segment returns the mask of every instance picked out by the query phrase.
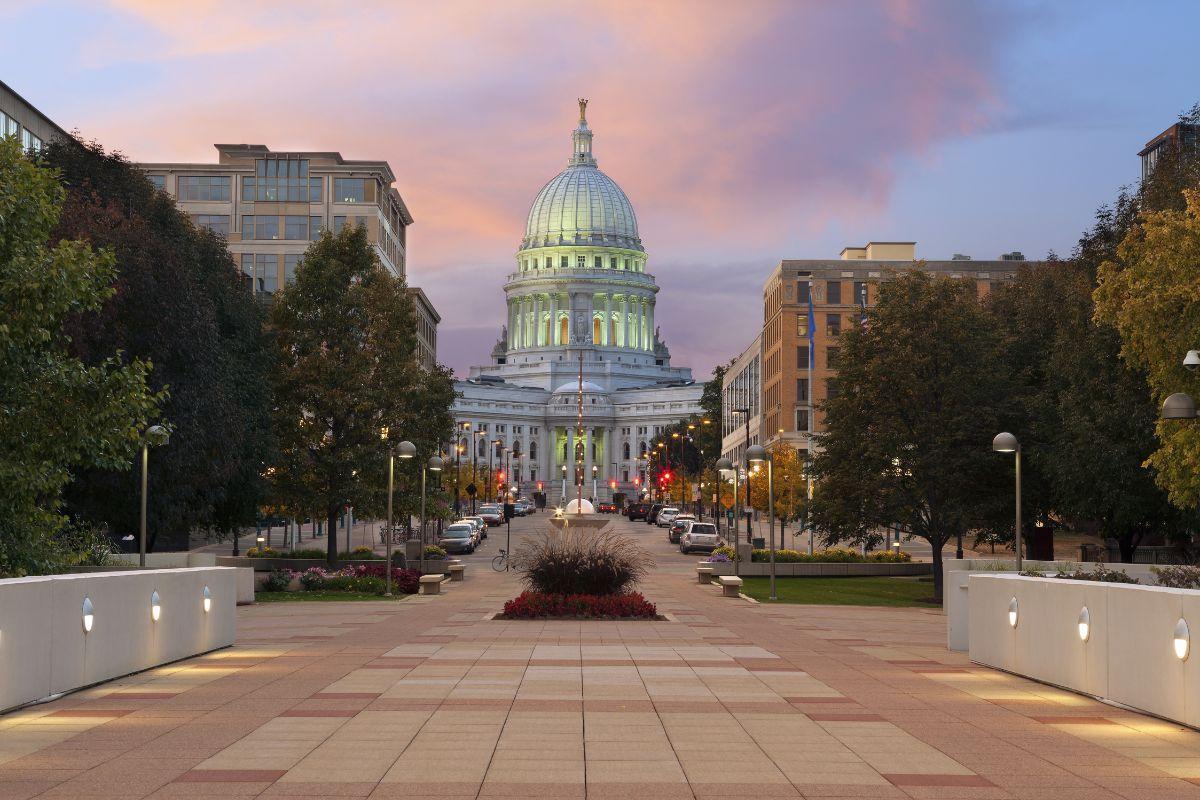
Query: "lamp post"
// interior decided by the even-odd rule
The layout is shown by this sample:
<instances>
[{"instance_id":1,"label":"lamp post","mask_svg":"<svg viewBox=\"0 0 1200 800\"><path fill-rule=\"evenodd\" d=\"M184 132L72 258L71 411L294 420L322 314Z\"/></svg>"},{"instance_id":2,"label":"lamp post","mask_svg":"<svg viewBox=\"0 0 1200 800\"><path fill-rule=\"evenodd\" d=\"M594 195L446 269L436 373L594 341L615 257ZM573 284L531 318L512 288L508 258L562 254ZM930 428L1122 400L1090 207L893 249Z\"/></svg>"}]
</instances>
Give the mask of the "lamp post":
<instances>
[{"instance_id":1,"label":"lamp post","mask_svg":"<svg viewBox=\"0 0 1200 800\"><path fill-rule=\"evenodd\" d=\"M389 451L388 491L387 512L387 524L385 542L386 563L385 572L385 596L392 596L392 568L393 526L394 467L395 458L410 459L415 456L416 446L406 440L399 443L395 451ZM389 429L385 426L381 431L381 439L387 441L389 434Z\"/></svg>"},{"instance_id":2,"label":"lamp post","mask_svg":"<svg viewBox=\"0 0 1200 800\"><path fill-rule=\"evenodd\" d=\"M593 486L592 499L594 503L598 496L598 489L597 485L598 473L598 465L592 465L592 472Z\"/></svg>"},{"instance_id":3,"label":"lamp post","mask_svg":"<svg viewBox=\"0 0 1200 800\"><path fill-rule=\"evenodd\" d=\"M736 508L738 496L738 481L739 473L738 468L734 465L730 459L723 457L717 460L716 465L718 473L731 471L733 475L733 480L734 484L733 493L734 507ZM733 535L733 541L735 572L735 577L740 573L739 543L737 540L738 529L736 523L731 528ZM718 486L718 499L720 496L720 489Z\"/></svg>"},{"instance_id":4,"label":"lamp post","mask_svg":"<svg viewBox=\"0 0 1200 800\"><path fill-rule=\"evenodd\" d=\"M471 512L474 516L476 509L477 483L476 460L478 446L477 441L473 439L472 442L472 485L476 485L476 491L471 496ZM475 431L475 437L486 437L486 431Z\"/></svg>"},{"instance_id":5,"label":"lamp post","mask_svg":"<svg viewBox=\"0 0 1200 800\"><path fill-rule=\"evenodd\" d=\"M562 497L561 503L565 509L567 493L566 488L567 466L565 463L561 465L562 483L561 497Z\"/></svg>"},{"instance_id":6,"label":"lamp post","mask_svg":"<svg viewBox=\"0 0 1200 800\"><path fill-rule=\"evenodd\" d=\"M147 429L142 438L142 457L139 544L139 566L146 567L147 533L147 502L148 480L148 452L150 447L166 444L169 439L169 432L165 427L156 424Z\"/></svg>"},{"instance_id":7,"label":"lamp post","mask_svg":"<svg viewBox=\"0 0 1200 800\"><path fill-rule=\"evenodd\" d=\"M994 452L1011 453L1015 454L1015 546L1016 568L1018 574L1022 569L1022 540L1021 499L1021 449L1019 441L1013 434L1006 432L1001 432L994 437L992 448Z\"/></svg>"},{"instance_id":8,"label":"lamp post","mask_svg":"<svg viewBox=\"0 0 1200 800\"><path fill-rule=\"evenodd\" d=\"M755 445L747 450L747 463L760 464L765 462L767 470L768 486L769 534L770 574L770 600L776 600L776 584L774 521L773 498L773 470L772 459L763 446Z\"/></svg>"},{"instance_id":9,"label":"lamp post","mask_svg":"<svg viewBox=\"0 0 1200 800\"><path fill-rule=\"evenodd\" d=\"M731 409L731 413L743 415L745 428L746 448L750 448L750 435L749 431L750 415L750 407ZM749 475L747 472L746 491L745 506L747 509L751 506ZM746 526L747 542L751 542L751 520L747 516ZM735 520L734 530L736 535L737 529L737 521Z\"/></svg>"},{"instance_id":10,"label":"lamp post","mask_svg":"<svg viewBox=\"0 0 1200 800\"><path fill-rule=\"evenodd\" d=\"M426 543L426 480L428 471L440 472L443 468L443 459L439 456L433 455L422 468L421 501L420 526L421 524L421 543L423 549Z\"/></svg>"}]
</instances>

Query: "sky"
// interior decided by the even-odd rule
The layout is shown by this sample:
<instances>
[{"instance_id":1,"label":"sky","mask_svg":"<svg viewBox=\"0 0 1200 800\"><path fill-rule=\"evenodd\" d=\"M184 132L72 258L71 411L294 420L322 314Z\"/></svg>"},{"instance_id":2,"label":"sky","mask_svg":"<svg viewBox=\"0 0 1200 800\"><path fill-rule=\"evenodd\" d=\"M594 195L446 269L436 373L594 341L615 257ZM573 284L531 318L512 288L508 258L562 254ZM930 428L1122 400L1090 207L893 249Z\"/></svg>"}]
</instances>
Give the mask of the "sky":
<instances>
[{"instance_id":1,"label":"sky","mask_svg":"<svg viewBox=\"0 0 1200 800\"><path fill-rule=\"evenodd\" d=\"M651 271L661 286L655 316L676 366L690 366L699 380L744 349L759 331L763 282L782 258L835 258L842 248L875 240L916 240L918 257L945 259L958 252L985 260L1016 249L1031 258L1068 253L1097 210L1140 175L1136 151L1200 99L1194 54L1200 2L918 0L635 0L452 0L340 4L319 0L0 0L0 78L62 126L139 161L216 161L215 142L264 144L274 150L336 150L348 158L389 160L416 223L408 231L408 283L424 289L440 312L439 359L459 372L486 361L506 316L502 283L512 270L529 206L541 187L567 164L579 97L586 97L598 166L621 185L634 204Z\"/></svg>"}]
</instances>

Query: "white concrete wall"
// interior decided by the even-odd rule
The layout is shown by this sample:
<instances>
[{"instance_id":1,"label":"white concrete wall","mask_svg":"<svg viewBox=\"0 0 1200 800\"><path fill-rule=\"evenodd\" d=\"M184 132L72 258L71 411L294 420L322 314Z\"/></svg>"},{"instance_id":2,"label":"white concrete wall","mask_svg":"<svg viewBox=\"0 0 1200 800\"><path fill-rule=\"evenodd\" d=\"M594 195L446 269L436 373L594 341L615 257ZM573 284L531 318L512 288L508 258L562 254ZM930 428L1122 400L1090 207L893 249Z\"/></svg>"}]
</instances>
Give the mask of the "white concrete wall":
<instances>
[{"instance_id":1,"label":"white concrete wall","mask_svg":"<svg viewBox=\"0 0 1200 800\"><path fill-rule=\"evenodd\" d=\"M943 608L947 618L948 648L953 651L967 651L969 643L969 577L973 573L1015 574L1015 561L1011 559L947 559L943 561ZM1061 569L1071 569L1080 565L1090 570L1095 568L1096 564L1070 561L1035 561L1025 560L1022 568L1026 570L1038 570L1053 573ZM1155 577L1151 570L1152 565L1110 563L1103 566L1116 571L1123 571L1146 584L1154 583Z\"/></svg>"},{"instance_id":2,"label":"white concrete wall","mask_svg":"<svg viewBox=\"0 0 1200 800\"><path fill-rule=\"evenodd\" d=\"M12 707L233 644L238 587L236 569L215 567L72 574L0 580L0 711ZM94 612L92 631L84 632L82 610L85 597L91 600ZM151 616L151 594L157 590L162 614L156 623ZM213 597L210 612L203 611L203 587L208 586Z\"/></svg>"},{"instance_id":3,"label":"white concrete wall","mask_svg":"<svg viewBox=\"0 0 1200 800\"><path fill-rule=\"evenodd\" d=\"M1134 585L1021 577L1017 575L977 574L969 576L970 660L1120 704L1195 727L1200 727L1200 618L1200 591ZM1193 637L1193 651L1186 660L1178 659L1174 650L1174 629L1180 618L1186 621ZM1090 614L1090 635L1086 642L1078 636L1078 616L1085 606ZM1009 604L1015 596L1018 604L1018 620L1015 628L1008 623Z\"/></svg>"},{"instance_id":4,"label":"white concrete wall","mask_svg":"<svg viewBox=\"0 0 1200 800\"><path fill-rule=\"evenodd\" d=\"M160 569L188 567L207 567L216 566L216 553L192 552L175 552L147 553L146 562L148 568ZM139 565L139 553L117 553L112 556L113 560L121 563L135 565Z\"/></svg>"}]
</instances>

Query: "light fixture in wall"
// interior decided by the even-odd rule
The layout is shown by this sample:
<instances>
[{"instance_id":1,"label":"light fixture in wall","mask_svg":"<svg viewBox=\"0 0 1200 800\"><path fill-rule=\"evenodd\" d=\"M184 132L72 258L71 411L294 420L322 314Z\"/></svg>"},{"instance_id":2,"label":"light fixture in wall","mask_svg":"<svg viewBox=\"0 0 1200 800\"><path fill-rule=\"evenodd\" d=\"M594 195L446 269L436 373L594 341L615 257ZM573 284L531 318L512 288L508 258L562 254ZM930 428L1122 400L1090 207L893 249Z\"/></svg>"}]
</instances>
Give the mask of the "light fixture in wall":
<instances>
[{"instance_id":1,"label":"light fixture in wall","mask_svg":"<svg viewBox=\"0 0 1200 800\"><path fill-rule=\"evenodd\" d=\"M1018 621L1018 601L1014 596L1010 601L1008 609L1008 622L1011 627L1016 628Z\"/></svg>"},{"instance_id":2,"label":"light fixture in wall","mask_svg":"<svg viewBox=\"0 0 1200 800\"><path fill-rule=\"evenodd\" d=\"M93 627L94 619L94 608L91 599L85 596L82 605L82 623L85 634L90 633Z\"/></svg>"},{"instance_id":3,"label":"light fixture in wall","mask_svg":"<svg viewBox=\"0 0 1200 800\"><path fill-rule=\"evenodd\" d=\"M1174 650L1175 654L1180 660L1184 660L1188 658L1190 651L1190 634L1188 626L1185 620L1179 619L1174 630Z\"/></svg>"},{"instance_id":4,"label":"light fixture in wall","mask_svg":"<svg viewBox=\"0 0 1200 800\"><path fill-rule=\"evenodd\" d=\"M152 619L155 623L160 619L161 613L161 600L158 592L154 590L151 595L151 613Z\"/></svg>"},{"instance_id":5,"label":"light fixture in wall","mask_svg":"<svg viewBox=\"0 0 1200 800\"><path fill-rule=\"evenodd\" d=\"M1078 617L1078 634L1081 641L1086 642L1090 639L1090 614L1089 610L1085 605L1081 610Z\"/></svg>"},{"instance_id":6,"label":"light fixture in wall","mask_svg":"<svg viewBox=\"0 0 1200 800\"><path fill-rule=\"evenodd\" d=\"M212 604L212 596L210 588L207 585L203 587L202 596L202 603L203 611L206 613L210 612Z\"/></svg>"}]
</instances>

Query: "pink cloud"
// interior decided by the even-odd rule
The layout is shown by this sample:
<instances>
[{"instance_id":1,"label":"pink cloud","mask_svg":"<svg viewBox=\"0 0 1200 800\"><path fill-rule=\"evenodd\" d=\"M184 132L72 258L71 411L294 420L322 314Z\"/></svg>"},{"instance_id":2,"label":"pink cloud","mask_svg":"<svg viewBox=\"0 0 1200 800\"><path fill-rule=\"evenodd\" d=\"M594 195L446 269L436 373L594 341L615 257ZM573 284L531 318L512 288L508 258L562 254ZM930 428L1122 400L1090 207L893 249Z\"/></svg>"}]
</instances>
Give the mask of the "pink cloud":
<instances>
[{"instance_id":1,"label":"pink cloud","mask_svg":"<svg viewBox=\"0 0 1200 800\"><path fill-rule=\"evenodd\" d=\"M993 73L1010 21L986 5L949 2L824 3L808 2L499 3L479 1L339 7L317 2L272 2L109 0L125 28L102 32L79 59L98 67L142 62L157 76L157 87L131 107L116 98L77 125L138 160L213 159L216 141L258 142L276 149L337 149L348 157L389 159L417 222L410 236L410 281L426 288L443 314L443 359L459 369L486 356L494 336L478 337L481 319L497 329L504 314L499 285L511 268L529 204L541 185L566 164L577 96L587 96L599 165L620 183L635 203L644 240L662 283L703 304L703 286L724 281L724 270L737 263L740 319L757 320L762 280L779 258L827 255L801 249L804 239L834 224L849 229L885 210L898 162L985 127L1004 104ZM664 290L659 319L679 361L703 371L741 346L682 312Z\"/></svg>"}]
</instances>

